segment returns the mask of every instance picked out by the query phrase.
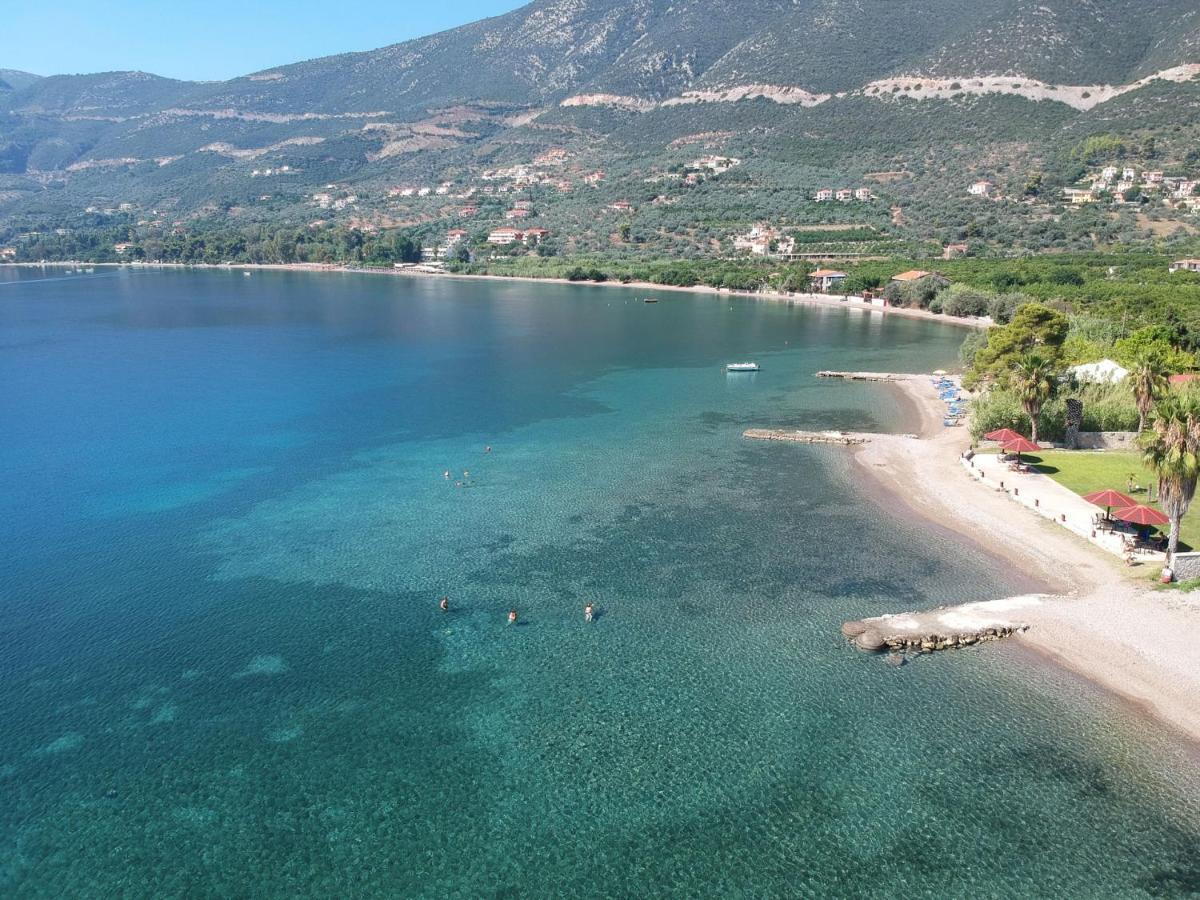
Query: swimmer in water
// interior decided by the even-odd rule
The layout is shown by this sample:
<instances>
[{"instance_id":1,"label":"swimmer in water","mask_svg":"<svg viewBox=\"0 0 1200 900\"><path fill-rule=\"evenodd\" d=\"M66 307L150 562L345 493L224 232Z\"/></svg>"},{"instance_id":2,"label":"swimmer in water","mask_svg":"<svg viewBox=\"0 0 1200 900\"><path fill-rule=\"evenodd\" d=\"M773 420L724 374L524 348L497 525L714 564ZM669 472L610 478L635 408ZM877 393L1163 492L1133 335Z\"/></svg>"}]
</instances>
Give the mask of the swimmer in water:
<instances>
[{"instance_id":1,"label":"swimmer in water","mask_svg":"<svg viewBox=\"0 0 1200 900\"><path fill-rule=\"evenodd\" d=\"M493 448L489 445L485 447L485 453L491 453Z\"/></svg>"},{"instance_id":2,"label":"swimmer in water","mask_svg":"<svg viewBox=\"0 0 1200 900\"><path fill-rule=\"evenodd\" d=\"M443 596L439 601L439 608L444 612L449 612L449 602L448 597Z\"/></svg>"},{"instance_id":3,"label":"swimmer in water","mask_svg":"<svg viewBox=\"0 0 1200 900\"><path fill-rule=\"evenodd\" d=\"M451 474L449 470L445 470L444 473L444 478L445 480L449 480L451 476Z\"/></svg>"},{"instance_id":4,"label":"swimmer in water","mask_svg":"<svg viewBox=\"0 0 1200 900\"><path fill-rule=\"evenodd\" d=\"M594 609L593 605L590 601L585 607L585 621L591 623L594 619Z\"/></svg>"},{"instance_id":5,"label":"swimmer in water","mask_svg":"<svg viewBox=\"0 0 1200 900\"><path fill-rule=\"evenodd\" d=\"M508 615L508 625L513 625L517 623L518 617L517 611L515 609L511 609Z\"/></svg>"},{"instance_id":6,"label":"swimmer in water","mask_svg":"<svg viewBox=\"0 0 1200 900\"><path fill-rule=\"evenodd\" d=\"M469 479L470 475L468 470L463 470L463 475L464 479Z\"/></svg>"}]
</instances>

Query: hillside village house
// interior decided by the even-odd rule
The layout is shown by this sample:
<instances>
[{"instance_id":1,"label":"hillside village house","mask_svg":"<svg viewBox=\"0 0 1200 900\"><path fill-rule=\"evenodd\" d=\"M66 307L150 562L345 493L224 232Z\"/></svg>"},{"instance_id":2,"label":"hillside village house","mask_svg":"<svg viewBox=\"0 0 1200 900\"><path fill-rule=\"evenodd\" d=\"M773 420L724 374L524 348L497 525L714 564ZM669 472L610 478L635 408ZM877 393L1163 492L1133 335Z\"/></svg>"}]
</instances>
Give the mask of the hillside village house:
<instances>
[{"instance_id":1,"label":"hillside village house","mask_svg":"<svg viewBox=\"0 0 1200 900\"><path fill-rule=\"evenodd\" d=\"M529 209L513 208L505 212L505 217L507 220L511 220L529 217L531 213Z\"/></svg>"},{"instance_id":2,"label":"hillside village house","mask_svg":"<svg viewBox=\"0 0 1200 900\"><path fill-rule=\"evenodd\" d=\"M513 207L514 209L531 211L533 209L533 205L532 201L524 200L514 201Z\"/></svg>"},{"instance_id":3,"label":"hillside village house","mask_svg":"<svg viewBox=\"0 0 1200 900\"><path fill-rule=\"evenodd\" d=\"M873 199L873 194L869 188L857 188L854 193L854 198L859 201L869 201Z\"/></svg>"},{"instance_id":4,"label":"hillside village house","mask_svg":"<svg viewBox=\"0 0 1200 900\"><path fill-rule=\"evenodd\" d=\"M834 191L831 189L821 189L816 193L815 198L816 202L823 202L832 201L834 198Z\"/></svg>"},{"instance_id":5,"label":"hillside village house","mask_svg":"<svg viewBox=\"0 0 1200 900\"><path fill-rule=\"evenodd\" d=\"M468 237L468 232L461 229L453 229L448 232L446 243L448 247L463 242Z\"/></svg>"},{"instance_id":6,"label":"hillside village house","mask_svg":"<svg viewBox=\"0 0 1200 900\"><path fill-rule=\"evenodd\" d=\"M622 212L631 210L632 204L627 200L619 200L609 204L609 209L612 210Z\"/></svg>"},{"instance_id":7,"label":"hillside village house","mask_svg":"<svg viewBox=\"0 0 1200 900\"><path fill-rule=\"evenodd\" d=\"M982 180L971 184L968 188L968 193L973 196L983 197L986 198L991 196L994 186L991 181Z\"/></svg>"},{"instance_id":8,"label":"hillside village house","mask_svg":"<svg viewBox=\"0 0 1200 900\"><path fill-rule=\"evenodd\" d=\"M540 243L552 233L547 229L536 227L523 230L507 227L502 227L493 230L488 237L488 242L497 245L509 245L515 243L524 243L528 245L535 245Z\"/></svg>"},{"instance_id":9,"label":"hillside village house","mask_svg":"<svg viewBox=\"0 0 1200 900\"><path fill-rule=\"evenodd\" d=\"M130 243L116 243L113 247L114 252L119 255L123 255L129 252L134 245Z\"/></svg>"},{"instance_id":10,"label":"hillside village house","mask_svg":"<svg viewBox=\"0 0 1200 900\"><path fill-rule=\"evenodd\" d=\"M1164 179L1164 172L1160 171L1145 171L1142 176L1143 183L1147 185L1157 185L1162 183Z\"/></svg>"},{"instance_id":11,"label":"hillside village house","mask_svg":"<svg viewBox=\"0 0 1200 900\"><path fill-rule=\"evenodd\" d=\"M757 224L745 235L734 238L734 249L738 251L747 251L756 256L788 256L795 252L795 238L785 234L766 224Z\"/></svg>"},{"instance_id":12,"label":"hillside village house","mask_svg":"<svg viewBox=\"0 0 1200 900\"><path fill-rule=\"evenodd\" d=\"M1173 273L1181 271L1194 272L1200 273L1200 259L1184 259L1173 262L1169 266L1169 272Z\"/></svg>"},{"instance_id":13,"label":"hillside village house","mask_svg":"<svg viewBox=\"0 0 1200 900\"><path fill-rule=\"evenodd\" d=\"M848 202L853 199L853 191L849 189L841 189L836 192L836 199L840 202Z\"/></svg>"},{"instance_id":14,"label":"hillside village house","mask_svg":"<svg viewBox=\"0 0 1200 900\"><path fill-rule=\"evenodd\" d=\"M811 288L820 293L827 293L839 285L848 277L847 273L828 269L819 269L808 275Z\"/></svg>"},{"instance_id":15,"label":"hillside village house","mask_svg":"<svg viewBox=\"0 0 1200 900\"><path fill-rule=\"evenodd\" d=\"M478 208L474 206L467 206L460 209L459 212L460 216L465 217L470 217L476 215L478 212Z\"/></svg>"},{"instance_id":16,"label":"hillside village house","mask_svg":"<svg viewBox=\"0 0 1200 900\"><path fill-rule=\"evenodd\" d=\"M947 260L954 259L959 257L966 256L969 252L969 245L965 243L952 243L945 246L943 250L942 259Z\"/></svg>"},{"instance_id":17,"label":"hillside village house","mask_svg":"<svg viewBox=\"0 0 1200 900\"><path fill-rule=\"evenodd\" d=\"M910 270L896 275L891 279L893 282L906 283L914 282L933 275L937 273L921 270Z\"/></svg>"},{"instance_id":18,"label":"hillside village house","mask_svg":"<svg viewBox=\"0 0 1200 900\"><path fill-rule=\"evenodd\" d=\"M1093 191L1073 188L1067 188L1063 190L1063 199L1074 205L1081 205L1096 202L1096 197Z\"/></svg>"},{"instance_id":19,"label":"hillside village house","mask_svg":"<svg viewBox=\"0 0 1200 900\"><path fill-rule=\"evenodd\" d=\"M524 232L514 228L502 227L493 230L488 237L488 242L497 245L506 245L518 242L524 240Z\"/></svg>"},{"instance_id":20,"label":"hillside village house","mask_svg":"<svg viewBox=\"0 0 1200 900\"><path fill-rule=\"evenodd\" d=\"M16 258L17 252L16 247L2 247L0 250L0 259L12 260Z\"/></svg>"}]
</instances>

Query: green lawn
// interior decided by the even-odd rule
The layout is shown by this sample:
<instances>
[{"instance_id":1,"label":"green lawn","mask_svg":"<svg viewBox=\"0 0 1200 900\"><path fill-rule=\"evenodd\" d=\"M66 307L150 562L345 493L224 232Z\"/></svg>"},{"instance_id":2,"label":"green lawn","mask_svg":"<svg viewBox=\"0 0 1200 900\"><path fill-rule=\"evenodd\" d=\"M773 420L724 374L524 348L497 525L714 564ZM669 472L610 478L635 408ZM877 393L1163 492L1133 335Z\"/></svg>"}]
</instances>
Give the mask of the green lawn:
<instances>
[{"instance_id":1,"label":"green lawn","mask_svg":"<svg viewBox=\"0 0 1200 900\"><path fill-rule=\"evenodd\" d=\"M1129 476L1133 475L1135 482L1143 489L1130 494L1140 503L1147 503L1148 487L1156 481L1150 472L1140 461L1140 454L1130 451L1044 451L1036 455L1025 454L1025 458L1038 470L1048 475L1069 489L1081 495L1104 489L1110 488L1126 493ZM1190 548L1200 546L1200 499L1184 517L1181 523L1181 544L1186 543ZM1156 508L1160 508L1157 503L1149 503Z\"/></svg>"}]
</instances>

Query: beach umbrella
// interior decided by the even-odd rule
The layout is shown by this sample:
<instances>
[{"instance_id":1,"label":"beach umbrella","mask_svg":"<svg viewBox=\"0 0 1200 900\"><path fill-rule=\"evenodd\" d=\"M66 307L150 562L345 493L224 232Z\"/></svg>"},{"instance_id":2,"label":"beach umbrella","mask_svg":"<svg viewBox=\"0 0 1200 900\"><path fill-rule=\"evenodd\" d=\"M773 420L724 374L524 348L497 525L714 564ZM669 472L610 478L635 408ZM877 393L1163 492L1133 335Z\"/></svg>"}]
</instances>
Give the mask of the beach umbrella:
<instances>
[{"instance_id":1,"label":"beach umbrella","mask_svg":"<svg viewBox=\"0 0 1200 900\"><path fill-rule=\"evenodd\" d=\"M1136 500L1116 490L1107 489L1088 494L1083 497L1085 501L1094 505L1105 507L1106 511L1106 517L1110 516L1111 508L1127 508L1137 506Z\"/></svg>"},{"instance_id":2,"label":"beach umbrella","mask_svg":"<svg viewBox=\"0 0 1200 900\"><path fill-rule=\"evenodd\" d=\"M1006 452L1012 453L1016 453L1018 466L1021 462L1021 453L1026 452L1031 453L1040 451L1041 449L1039 445L1023 437L1019 436L1017 438L1006 442L1001 445Z\"/></svg>"},{"instance_id":3,"label":"beach umbrella","mask_svg":"<svg viewBox=\"0 0 1200 900\"><path fill-rule=\"evenodd\" d=\"M1003 443L1020 439L1024 437L1010 428L1005 428L990 432L983 436L987 440Z\"/></svg>"},{"instance_id":4,"label":"beach umbrella","mask_svg":"<svg viewBox=\"0 0 1200 900\"><path fill-rule=\"evenodd\" d=\"M1144 505L1135 505L1117 510L1113 515L1118 519L1135 525L1146 526L1160 526L1169 524L1170 520L1165 514L1151 507Z\"/></svg>"}]
</instances>

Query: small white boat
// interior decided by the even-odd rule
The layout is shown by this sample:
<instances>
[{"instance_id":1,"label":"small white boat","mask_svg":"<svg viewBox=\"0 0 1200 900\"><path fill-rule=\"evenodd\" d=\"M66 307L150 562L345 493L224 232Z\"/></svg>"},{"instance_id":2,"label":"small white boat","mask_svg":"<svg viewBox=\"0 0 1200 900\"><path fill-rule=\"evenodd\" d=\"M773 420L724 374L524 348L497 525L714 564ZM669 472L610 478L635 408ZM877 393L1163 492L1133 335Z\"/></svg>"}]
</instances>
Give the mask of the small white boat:
<instances>
[{"instance_id":1,"label":"small white boat","mask_svg":"<svg viewBox=\"0 0 1200 900\"><path fill-rule=\"evenodd\" d=\"M756 372L760 371L759 364L752 362L745 362L743 363L731 363L726 365L727 372Z\"/></svg>"},{"instance_id":2,"label":"small white boat","mask_svg":"<svg viewBox=\"0 0 1200 900\"><path fill-rule=\"evenodd\" d=\"M657 298L644 298L643 302L649 304L653 304L659 302Z\"/></svg>"}]
</instances>

